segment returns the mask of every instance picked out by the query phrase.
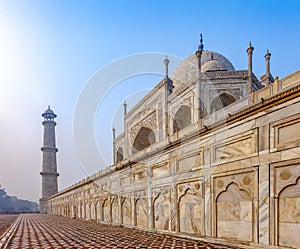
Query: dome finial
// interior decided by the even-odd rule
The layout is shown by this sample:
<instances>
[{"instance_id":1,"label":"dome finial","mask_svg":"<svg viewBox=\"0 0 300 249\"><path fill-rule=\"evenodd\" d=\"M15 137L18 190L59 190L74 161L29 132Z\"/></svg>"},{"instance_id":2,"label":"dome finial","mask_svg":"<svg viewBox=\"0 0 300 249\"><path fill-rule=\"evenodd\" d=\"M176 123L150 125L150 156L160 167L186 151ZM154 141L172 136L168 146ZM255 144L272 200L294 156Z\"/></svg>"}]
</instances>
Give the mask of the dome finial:
<instances>
[{"instance_id":1,"label":"dome finial","mask_svg":"<svg viewBox=\"0 0 300 249\"><path fill-rule=\"evenodd\" d=\"M198 50L203 51L204 46L203 43L203 37L201 32L200 37L200 43L198 47Z\"/></svg>"},{"instance_id":2,"label":"dome finial","mask_svg":"<svg viewBox=\"0 0 300 249\"><path fill-rule=\"evenodd\" d=\"M212 51L211 56L211 60L214 60L213 53Z\"/></svg>"}]
</instances>

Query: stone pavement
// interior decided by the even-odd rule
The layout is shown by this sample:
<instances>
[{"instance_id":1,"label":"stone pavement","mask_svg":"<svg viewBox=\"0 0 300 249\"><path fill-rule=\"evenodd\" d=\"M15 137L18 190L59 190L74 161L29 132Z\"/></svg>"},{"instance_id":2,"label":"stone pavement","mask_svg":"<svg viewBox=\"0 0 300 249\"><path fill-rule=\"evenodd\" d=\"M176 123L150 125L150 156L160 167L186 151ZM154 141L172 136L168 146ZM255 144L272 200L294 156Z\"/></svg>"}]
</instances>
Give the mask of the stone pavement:
<instances>
[{"instance_id":1,"label":"stone pavement","mask_svg":"<svg viewBox=\"0 0 300 249\"><path fill-rule=\"evenodd\" d=\"M0 214L0 238L1 236L10 226L15 220L18 216L19 215L13 214Z\"/></svg>"},{"instance_id":2,"label":"stone pavement","mask_svg":"<svg viewBox=\"0 0 300 249\"><path fill-rule=\"evenodd\" d=\"M50 248L68 248L72 249L83 248L137 248L143 249L167 248L206 249L237 248L189 239L152 232L147 232L135 229L120 227L105 225L94 222L79 220L73 220L69 218L37 214L21 214L18 218L7 232L0 237L0 248L23 249L29 248L34 249L41 248L45 249Z\"/></svg>"}]
</instances>

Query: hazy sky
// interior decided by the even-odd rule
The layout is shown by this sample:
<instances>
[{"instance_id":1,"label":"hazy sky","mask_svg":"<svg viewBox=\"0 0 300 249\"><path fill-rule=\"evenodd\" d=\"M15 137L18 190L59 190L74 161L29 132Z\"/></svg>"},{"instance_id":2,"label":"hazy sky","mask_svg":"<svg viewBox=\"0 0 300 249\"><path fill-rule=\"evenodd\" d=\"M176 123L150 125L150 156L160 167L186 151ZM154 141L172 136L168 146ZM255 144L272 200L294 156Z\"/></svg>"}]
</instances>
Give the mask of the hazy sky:
<instances>
[{"instance_id":1,"label":"hazy sky","mask_svg":"<svg viewBox=\"0 0 300 249\"><path fill-rule=\"evenodd\" d=\"M73 142L72 129L73 115L77 101L84 86L94 73L110 62L131 54L147 52L159 52L163 54L171 54L184 58L195 52L199 41L199 34L203 32L205 49L216 51L224 55L232 62L236 69L247 69L247 56L245 51L250 40L254 47L254 72L258 77L266 71L264 57L267 47L271 53L271 69L273 76L283 77L299 69L300 48L299 50L300 3L298 0L290 1L263 0L251 1L195 1L140 0L132 1L74 1L60 0L26 1L0 0L0 119L1 123L0 136L0 184L6 188L8 194L35 201L40 198L41 178L39 174L41 170L42 120L41 114L49 104L58 115L56 128L58 153L59 189L62 189L78 181L86 176L77 158ZM152 88L163 76L140 76L121 83L108 94L102 104L105 111L105 118L96 118L96 136L107 163L112 163L111 127L113 122L120 134L122 125L117 120L123 113L116 111L124 99L129 99L129 108L137 98L135 92L144 93L139 90ZM99 163L99 169L107 166ZM164 69L161 63L162 74Z\"/></svg>"}]
</instances>

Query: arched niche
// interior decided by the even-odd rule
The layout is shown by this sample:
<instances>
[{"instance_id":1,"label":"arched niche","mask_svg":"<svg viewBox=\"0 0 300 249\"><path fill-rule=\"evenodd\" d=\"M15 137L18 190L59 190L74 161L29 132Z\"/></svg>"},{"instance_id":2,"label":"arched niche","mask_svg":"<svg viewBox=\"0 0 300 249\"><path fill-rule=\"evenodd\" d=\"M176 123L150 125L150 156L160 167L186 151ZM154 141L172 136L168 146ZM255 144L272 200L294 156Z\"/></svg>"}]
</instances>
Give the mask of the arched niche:
<instances>
[{"instance_id":1,"label":"arched niche","mask_svg":"<svg viewBox=\"0 0 300 249\"><path fill-rule=\"evenodd\" d=\"M157 197L153 199L153 220L154 228L161 230L169 230L170 228L170 202L166 194L160 193L159 193Z\"/></svg>"},{"instance_id":2,"label":"arched niche","mask_svg":"<svg viewBox=\"0 0 300 249\"><path fill-rule=\"evenodd\" d=\"M283 189L280 193L278 200L278 216L277 214L278 220L278 245L281 246L287 247L300 248L300 242L299 238L300 230L300 178L298 178L296 184L290 185Z\"/></svg>"},{"instance_id":3,"label":"arched niche","mask_svg":"<svg viewBox=\"0 0 300 249\"><path fill-rule=\"evenodd\" d=\"M144 227L144 228L148 227L148 208L147 199L142 197L139 197L135 202L135 218L136 226L140 227Z\"/></svg>"},{"instance_id":4,"label":"arched niche","mask_svg":"<svg viewBox=\"0 0 300 249\"><path fill-rule=\"evenodd\" d=\"M219 110L225 107L226 106L231 104L237 100L235 97L227 93L223 93L219 95L212 100L210 108L210 113L214 112L215 111Z\"/></svg>"},{"instance_id":5,"label":"arched niche","mask_svg":"<svg viewBox=\"0 0 300 249\"><path fill-rule=\"evenodd\" d=\"M182 105L177 111L174 116L173 123L173 132L179 131L180 130L190 125L191 123L191 109L190 107L186 105Z\"/></svg>"},{"instance_id":6,"label":"arched niche","mask_svg":"<svg viewBox=\"0 0 300 249\"><path fill-rule=\"evenodd\" d=\"M253 241L253 203L250 194L244 190L240 189L237 184L232 182L232 183L228 185L225 191L221 192L217 198L216 203L216 209L217 237L236 240L243 241Z\"/></svg>"},{"instance_id":7,"label":"arched niche","mask_svg":"<svg viewBox=\"0 0 300 249\"><path fill-rule=\"evenodd\" d=\"M153 144L155 143L155 135L153 130L149 128L145 127L142 127L138 133L134 141L132 150L133 154L139 151L141 151Z\"/></svg>"},{"instance_id":8,"label":"arched niche","mask_svg":"<svg viewBox=\"0 0 300 249\"><path fill-rule=\"evenodd\" d=\"M108 198L106 198L102 200L102 221L106 222L110 222L111 220L110 207Z\"/></svg>"},{"instance_id":9,"label":"arched niche","mask_svg":"<svg viewBox=\"0 0 300 249\"><path fill-rule=\"evenodd\" d=\"M112 200L111 207L111 212L112 222L116 224L120 223L119 222L119 203L118 198L117 196L113 196L111 202Z\"/></svg>"},{"instance_id":10,"label":"arched niche","mask_svg":"<svg viewBox=\"0 0 300 249\"><path fill-rule=\"evenodd\" d=\"M124 159L123 154L123 148L121 147L119 147L117 151L116 160L116 162L119 162L123 160Z\"/></svg>"},{"instance_id":11,"label":"arched niche","mask_svg":"<svg viewBox=\"0 0 300 249\"><path fill-rule=\"evenodd\" d=\"M122 215L122 224L128 225L132 225L132 214L131 201L130 196L126 196L122 197L121 207Z\"/></svg>"},{"instance_id":12,"label":"arched niche","mask_svg":"<svg viewBox=\"0 0 300 249\"><path fill-rule=\"evenodd\" d=\"M203 228L204 222L203 216L204 218L204 202L202 198L190 188L189 187L179 199L178 202L179 225L179 231L181 232L200 235L204 234Z\"/></svg>"}]
</instances>

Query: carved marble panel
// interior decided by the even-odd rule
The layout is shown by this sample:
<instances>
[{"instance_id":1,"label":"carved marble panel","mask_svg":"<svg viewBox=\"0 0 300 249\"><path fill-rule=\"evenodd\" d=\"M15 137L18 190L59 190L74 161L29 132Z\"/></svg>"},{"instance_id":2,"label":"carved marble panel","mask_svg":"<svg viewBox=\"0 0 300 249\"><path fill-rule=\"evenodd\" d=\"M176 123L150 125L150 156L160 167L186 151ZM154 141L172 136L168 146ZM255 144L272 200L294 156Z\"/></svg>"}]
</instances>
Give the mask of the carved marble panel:
<instances>
[{"instance_id":1,"label":"carved marble panel","mask_svg":"<svg viewBox=\"0 0 300 249\"><path fill-rule=\"evenodd\" d=\"M209 99L211 100L223 93L227 93L232 95L233 96L237 99L239 99L242 95L242 88L235 88L227 89L229 88L215 89L216 88L209 90Z\"/></svg>"},{"instance_id":2,"label":"carved marble panel","mask_svg":"<svg viewBox=\"0 0 300 249\"><path fill-rule=\"evenodd\" d=\"M277 236L275 239L275 244L278 245L287 247L300 248L300 242L299 238L300 230L300 160L297 159L286 162L282 162L274 164L272 166L274 178L272 180L272 185L274 190L275 204L275 219L274 221L275 225L275 229Z\"/></svg>"},{"instance_id":3,"label":"carved marble panel","mask_svg":"<svg viewBox=\"0 0 300 249\"><path fill-rule=\"evenodd\" d=\"M160 177L164 177L169 176L170 172L169 166L168 162L166 162L164 163L152 166L151 171L152 169L152 176L153 178Z\"/></svg>"},{"instance_id":4,"label":"carved marble panel","mask_svg":"<svg viewBox=\"0 0 300 249\"><path fill-rule=\"evenodd\" d=\"M142 190L144 191L139 191L135 193L135 217L136 225L139 227L144 227L144 228L148 227L148 203L147 199L146 190Z\"/></svg>"},{"instance_id":5,"label":"carved marble panel","mask_svg":"<svg viewBox=\"0 0 300 249\"><path fill-rule=\"evenodd\" d=\"M176 172L180 172L180 173L184 172L188 172L191 170L201 168L203 165L203 158L204 156L203 151L203 147L200 147L198 151L178 157L176 160Z\"/></svg>"},{"instance_id":6,"label":"carved marble panel","mask_svg":"<svg viewBox=\"0 0 300 249\"><path fill-rule=\"evenodd\" d=\"M296 115L291 117L275 122L271 124L271 132L270 136L271 148L275 148L278 150L290 148L295 147L300 145L300 115Z\"/></svg>"},{"instance_id":7,"label":"carved marble panel","mask_svg":"<svg viewBox=\"0 0 300 249\"><path fill-rule=\"evenodd\" d=\"M212 157L214 162L218 162L229 161L246 157L255 153L257 153L258 138L257 133L257 129L254 129L254 130L237 135L239 136L228 137L230 138L225 138L225 140L213 145L213 151L212 149L213 154Z\"/></svg>"},{"instance_id":8,"label":"carved marble panel","mask_svg":"<svg viewBox=\"0 0 300 249\"><path fill-rule=\"evenodd\" d=\"M96 220L96 207L94 202L91 202L90 209L91 209L90 212L90 217L92 220Z\"/></svg>"},{"instance_id":9,"label":"carved marble panel","mask_svg":"<svg viewBox=\"0 0 300 249\"><path fill-rule=\"evenodd\" d=\"M121 200L122 218L122 224L129 225L133 224L132 223L132 211L131 198L130 193L128 194L122 194Z\"/></svg>"},{"instance_id":10,"label":"carved marble panel","mask_svg":"<svg viewBox=\"0 0 300 249\"><path fill-rule=\"evenodd\" d=\"M231 183L226 189L226 191L222 192L218 197L216 203L217 233L217 237L229 239L233 239L243 241L253 241L253 206L252 202L251 197L247 192L239 188L237 184Z\"/></svg>"},{"instance_id":11,"label":"carved marble panel","mask_svg":"<svg viewBox=\"0 0 300 249\"><path fill-rule=\"evenodd\" d=\"M297 183L293 185L286 187L281 193L279 197L278 204L278 213L279 211L278 220L278 232L279 238L278 236L279 241L278 245L282 246L300 248L300 241L299 237L300 231L300 178L299 176Z\"/></svg>"},{"instance_id":12,"label":"carved marble panel","mask_svg":"<svg viewBox=\"0 0 300 249\"><path fill-rule=\"evenodd\" d=\"M157 188L153 189L153 222L154 228L161 230L169 230L170 228L170 199L171 197L170 192L170 188L168 187L160 187L162 188Z\"/></svg>"},{"instance_id":13,"label":"carved marble panel","mask_svg":"<svg viewBox=\"0 0 300 249\"><path fill-rule=\"evenodd\" d=\"M131 182L131 174L128 174L121 176L121 180L120 180L122 188L124 186L125 186L129 185Z\"/></svg>"},{"instance_id":14,"label":"carved marble panel","mask_svg":"<svg viewBox=\"0 0 300 249\"><path fill-rule=\"evenodd\" d=\"M178 196L178 213L179 231L181 232L200 235L204 235L204 203L202 182L198 181L189 182L178 184L177 188Z\"/></svg>"},{"instance_id":15,"label":"carved marble panel","mask_svg":"<svg viewBox=\"0 0 300 249\"><path fill-rule=\"evenodd\" d=\"M97 222L99 220L101 220L101 204L99 200L96 204L96 218Z\"/></svg>"},{"instance_id":16,"label":"carved marble panel","mask_svg":"<svg viewBox=\"0 0 300 249\"><path fill-rule=\"evenodd\" d=\"M256 241L257 208L257 179L258 177L257 168L249 170L240 170L240 171L224 173L213 177L214 207L215 207L214 211L215 229L215 234L217 237L242 241Z\"/></svg>"},{"instance_id":17,"label":"carved marble panel","mask_svg":"<svg viewBox=\"0 0 300 249\"><path fill-rule=\"evenodd\" d=\"M142 181L147 179L147 173L146 169L140 169L142 170L138 170L134 172L134 181L137 182Z\"/></svg>"},{"instance_id":18,"label":"carved marble panel","mask_svg":"<svg viewBox=\"0 0 300 249\"><path fill-rule=\"evenodd\" d=\"M111 189L119 188L117 187L119 186L118 179L111 179L110 184Z\"/></svg>"},{"instance_id":19,"label":"carved marble panel","mask_svg":"<svg viewBox=\"0 0 300 249\"><path fill-rule=\"evenodd\" d=\"M104 222L110 222L111 218L110 220L110 207L109 198L107 197L108 198L103 198L102 203L102 218Z\"/></svg>"},{"instance_id":20,"label":"carved marble panel","mask_svg":"<svg viewBox=\"0 0 300 249\"><path fill-rule=\"evenodd\" d=\"M113 223L118 224L119 222L119 200L118 196L112 196L111 199L112 220Z\"/></svg>"}]
</instances>

